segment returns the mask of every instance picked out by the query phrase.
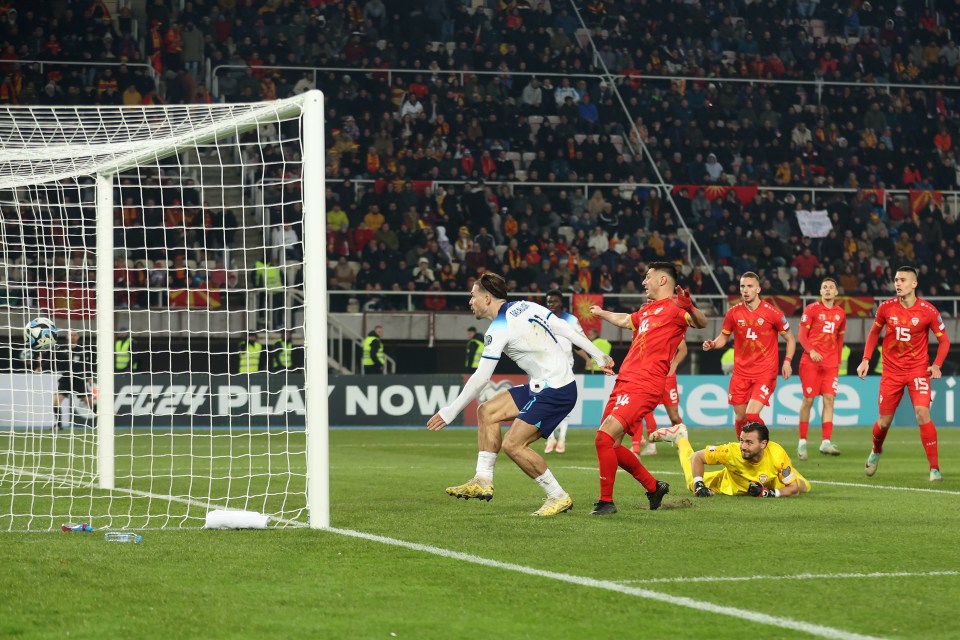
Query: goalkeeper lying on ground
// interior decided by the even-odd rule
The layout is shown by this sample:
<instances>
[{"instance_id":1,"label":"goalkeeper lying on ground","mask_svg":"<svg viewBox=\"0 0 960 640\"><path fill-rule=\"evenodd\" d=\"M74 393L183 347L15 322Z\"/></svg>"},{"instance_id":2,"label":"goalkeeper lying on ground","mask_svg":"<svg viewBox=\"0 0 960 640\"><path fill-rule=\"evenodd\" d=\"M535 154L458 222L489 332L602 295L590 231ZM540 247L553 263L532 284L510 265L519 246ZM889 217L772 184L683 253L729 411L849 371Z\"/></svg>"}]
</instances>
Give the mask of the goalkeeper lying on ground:
<instances>
[{"instance_id":1,"label":"goalkeeper lying on ground","mask_svg":"<svg viewBox=\"0 0 960 640\"><path fill-rule=\"evenodd\" d=\"M709 497L717 493L724 495L747 495L759 497L783 497L794 496L811 491L811 484L794 468L787 453L779 444L770 441L768 428L760 422L750 422L743 427L739 443L735 442L711 447L694 452L689 442L686 427L681 424L656 430L648 437L651 442L663 441L675 443L688 488L699 497ZM722 470L704 473L706 464L724 466Z\"/></svg>"}]
</instances>

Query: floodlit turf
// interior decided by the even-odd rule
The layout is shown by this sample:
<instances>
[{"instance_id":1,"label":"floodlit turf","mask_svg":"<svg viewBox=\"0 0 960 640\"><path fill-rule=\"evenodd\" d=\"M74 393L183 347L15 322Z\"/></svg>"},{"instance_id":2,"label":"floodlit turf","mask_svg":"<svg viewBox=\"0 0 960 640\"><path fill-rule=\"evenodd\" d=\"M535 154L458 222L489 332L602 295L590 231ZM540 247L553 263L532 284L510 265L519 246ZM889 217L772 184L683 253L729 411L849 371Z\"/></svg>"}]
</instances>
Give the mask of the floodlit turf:
<instances>
[{"instance_id":1,"label":"floodlit turf","mask_svg":"<svg viewBox=\"0 0 960 640\"><path fill-rule=\"evenodd\" d=\"M195 637L432 638L776 638L835 637L943 638L957 635L953 604L960 589L960 553L955 542L960 523L960 429L940 429L943 483L931 484L916 428L894 428L875 478L863 476L870 432L860 429L836 429L834 440L844 455L831 459L815 453L817 431L811 428L811 460L796 465L814 484L814 492L797 499L693 498L685 491L673 448L660 443L658 456L644 459L653 472L673 486L660 512L648 512L642 489L629 476L618 475L616 500L621 513L601 519L588 515L598 489L591 430L571 430L567 454L546 456L557 478L575 499L574 511L549 520L530 518L544 494L503 455L498 462L493 502L457 501L442 491L474 475L476 432L462 429L431 433L419 430L334 430L331 434L333 526L465 554L454 558L328 532L292 529L249 532L146 530L142 545L105 543L101 533L0 533L0 637L49 638ZM692 430L694 448L731 439L732 431ZM776 429L774 438L794 453L795 431ZM696 608L707 604L732 608L723 615ZM520 572L523 568L554 572L545 576ZM774 617L758 621L751 612ZM500 564L481 566L481 558Z\"/></svg>"}]
</instances>

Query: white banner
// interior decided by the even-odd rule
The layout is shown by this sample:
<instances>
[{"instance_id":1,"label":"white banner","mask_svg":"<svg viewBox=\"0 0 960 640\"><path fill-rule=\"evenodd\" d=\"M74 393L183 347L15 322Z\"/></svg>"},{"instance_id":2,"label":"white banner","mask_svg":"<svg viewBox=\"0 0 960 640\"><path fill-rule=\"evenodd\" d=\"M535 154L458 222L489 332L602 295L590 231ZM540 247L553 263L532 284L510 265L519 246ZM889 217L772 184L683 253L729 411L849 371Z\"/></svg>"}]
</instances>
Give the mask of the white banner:
<instances>
[{"instance_id":1,"label":"white banner","mask_svg":"<svg viewBox=\"0 0 960 640\"><path fill-rule=\"evenodd\" d=\"M803 236L813 238L821 238L826 237L833 228L832 223L826 210L809 211L805 210L796 211L797 220Z\"/></svg>"}]
</instances>

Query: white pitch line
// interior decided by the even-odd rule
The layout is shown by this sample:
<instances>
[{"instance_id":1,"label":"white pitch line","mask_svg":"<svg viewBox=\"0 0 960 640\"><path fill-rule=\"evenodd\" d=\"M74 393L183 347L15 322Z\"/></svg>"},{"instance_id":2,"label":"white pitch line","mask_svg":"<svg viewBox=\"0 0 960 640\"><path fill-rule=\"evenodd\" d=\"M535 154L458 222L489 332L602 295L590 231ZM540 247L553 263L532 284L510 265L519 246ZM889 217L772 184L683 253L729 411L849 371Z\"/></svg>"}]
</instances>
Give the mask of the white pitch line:
<instances>
[{"instance_id":1,"label":"white pitch line","mask_svg":"<svg viewBox=\"0 0 960 640\"><path fill-rule=\"evenodd\" d=\"M605 590L662 602L667 604L731 617L770 626L802 632L818 637L840 640L879 640L874 636L867 636L825 626L733 607L719 605L682 596L676 596L652 590L629 586L615 582L550 571L504 562L424 544L410 542L378 535L346 529L329 528L323 530L341 535L408 549L469 563L563 582L579 586Z\"/></svg>"},{"instance_id":2,"label":"white pitch line","mask_svg":"<svg viewBox=\"0 0 960 640\"><path fill-rule=\"evenodd\" d=\"M886 485L877 485L866 483L852 483L818 480L815 478L809 478L813 485L823 485L840 486L886 490L918 492L951 495L960 495L960 491L956 491L913 487L905 487ZM588 471L597 472L597 467L569 466L554 467L556 468L583 471ZM657 471L655 475L679 476L683 475L682 472L670 471Z\"/></svg>"},{"instance_id":3,"label":"white pitch line","mask_svg":"<svg viewBox=\"0 0 960 640\"><path fill-rule=\"evenodd\" d=\"M960 576L960 571L949 571L911 572L884 572L816 574L808 573L789 575L722 576L704 576L623 580L617 582L624 584L709 583L716 582L740 582L770 580L782 581L787 580L851 579L874 578L921 577Z\"/></svg>"}]
</instances>

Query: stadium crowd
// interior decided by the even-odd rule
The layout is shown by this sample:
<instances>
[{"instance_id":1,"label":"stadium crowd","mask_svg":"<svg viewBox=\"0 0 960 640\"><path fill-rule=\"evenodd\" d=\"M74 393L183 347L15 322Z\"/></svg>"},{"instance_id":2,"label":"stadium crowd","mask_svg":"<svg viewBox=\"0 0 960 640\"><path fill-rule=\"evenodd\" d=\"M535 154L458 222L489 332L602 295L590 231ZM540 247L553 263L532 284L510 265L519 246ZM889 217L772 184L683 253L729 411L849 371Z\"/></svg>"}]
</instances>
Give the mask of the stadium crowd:
<instances>
[{"instance_id":1,"label":"stadium crowd","mask_svg":"<svg viewBox=\"0 0 960 640\"><path fill-rule=\"evenodd\" d=\"M958 82L960 51L949 26L960 24L960 5L931 9L918 2L818 0L586 1L579 8L588 30L565 1L343 0L237 0L122 2L115 20L102 0L62 1L41 13L30 3L12 0L1 7L0 101L10 104L138 104L267 100L319 87L326 95L328 234L332 288L436 292L416 302L429 309L450 308L443 291L463 291L482 270L503 272L518 291L543 292L555 284L570 290L611 293L637 292L647 263L663 258L681 263L694 293L716 293L709 270L725 291L735 292L738 273L761 272L765 292L813 294L822 275L835 275L844 294L881 295L890 293L893 269L904 263L918 264L923 295L960 294L960 225L945 209L941 191L957 190ZM800 231L796 210L827 209L833 228L825 238L810 238ZM230 228L230 212L199 216L197 238L207 226ZM56 66L66 60L118 63L118 67ZM217 95L204 81L207 64L216 72ZM691 239L707 254L709 267L701 269ZM690 191L650 187L664 184L695 185ZM894 198L891 188L929 195ZM640 142L650 150L652 163L637 153ZM299 222L283 211L273 222ZM368 309L391 302L371 299Z\"/></svg>"}]
</instances>

